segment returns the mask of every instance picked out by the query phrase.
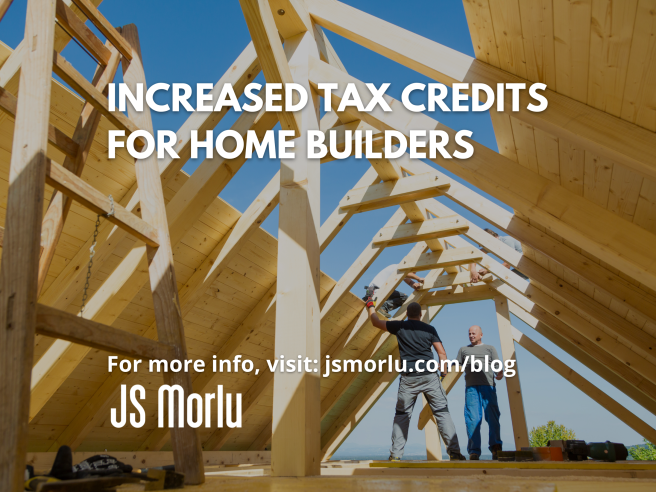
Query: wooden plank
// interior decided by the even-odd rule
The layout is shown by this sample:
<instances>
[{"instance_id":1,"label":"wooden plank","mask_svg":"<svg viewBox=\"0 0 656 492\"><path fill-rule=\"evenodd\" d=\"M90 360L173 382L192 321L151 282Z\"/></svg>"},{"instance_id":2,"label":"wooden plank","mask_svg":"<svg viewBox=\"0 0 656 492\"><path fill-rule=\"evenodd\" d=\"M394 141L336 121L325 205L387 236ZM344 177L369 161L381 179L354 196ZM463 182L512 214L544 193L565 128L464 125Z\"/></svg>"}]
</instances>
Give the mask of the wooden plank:
<instances>
[{"instance_id":1,"label":"wooden plank","mask_svg":"<svg viewBox=\"0 0 656 492\"><path fill-rule=\"evenodd\" d=\"M12 148L21 150L11 154L7 207L0 273L0 326L4 327L0 341L0 370L3 399L0 405L0 433L3 437L0 447L0 490L19 490L23 488L28 434L28 411L30 399L30 377L32 365L36 316L35 305L37 301L38 264L45 181L44 177L47 159L48 125L50 109L50 79L54 42L55 0L42 1L28 0L25 34L29 47L23 59L19 90L21 97L17 109Z\"/></svg>"},{"instance_id":2,"label":"wooden plank","mask_svg":"<svg viewBox=\"0 0 656 492\"><path fill-rule=\"evenodd\" d=\"M491 15L488 0L464 0L463 4L474 48L476 59L483 61L495 67L499 67L499 58Z\"/></svg>"},{"instance_id":3,"label":"wooden plank","mask_svg":"<svg viewBox=\"0 0 656 492\"><path fill-rule=\"evenodd\" d=\"M308 159L305 152L299 151L295 158L281 160L278 248L278 282L276 316L275 353L290 358L307 357L311 360L319 360L321 355L320 340L321 336L319 299L320 275L319 213L320 179L319 160ZM272 454L272 476L308 476L320 474L320 376L314 373L276 372L274 376ZM284 52L289 56L289 65L284 57L278 60L278 66L289 67L291 81L302 85L311 98L309 103L296 114L299 118L297 130L299 135L306 135L308 130L319 130L318 109L318 97L313 96L308 80L308 59L319 56L313 34L309 31L286 40ZM272 82L267 73L267 64L258 50L267 81ZM262 16L266 18L263 11L268 9L268 0L260 0ZM257 49L256 32L249 26ZM240 0L245 11L246 0ZM281 127L287 129L281 116Z\"/></svg>"},{"instance_id":4,"label":"wooden plank","mask_svg":"<svg viewBox=\"0 0 656 492\"><path fill-rule=\"evenodd\" d=\"M183 325L177 289L171 244L168 240L168 223L156 156L155 153L148 158L137 160L135 164L137 180L141 191L140 201L142 217L157 230L161 242L157 249L147 246L150 280L159 341L174 346L175 358L182 360L187 358ZM172 443L176 469L185 474L185 484L199 484L205 481L204 475L201 445L195 430L190 427L175 428L171 431ZM133 56L129 64L124 60L123 65L123 80L134 93L137 83L146 84L137 29L133 24L122 27L122 33L133 48ZM184 394L188 394L193 390L189 373L167 373L163 374L165 383L172 385L178 384L183 388ZM127 112L137 124L152 134L153 130L149 109L138 113L130 105Z\"/></svg>"},{"instance_id":5,"label":"wooden plank","mask_svg":"<svg viewBox=\"0 0 656 492\"><path fill-rule=\"evenodd\" d=\"M132 120L119 111L109 111L109 103L106 97L80 74L74 67L59 54L55 52L53 60L53 71L99 111L113 124L119 129L126 131L126 137L133 132L140 129ZM144 140L140 137L134 144L138 147L138 141L145 145Z\"/></svg>"},{"instance_id":6,"label":"wooden plank","mask_svg":"<svg viewBox=\"0 0 656 492\"><path fill-rule=\"evenodd\" d=\"M549 87L555 87L556 83L555 51L554 44L553 9L552 0L519 0L519 9L521 20L521 28L523 36L524 50L526 65L526 78L535 82L543 82Z\"/></svg>"},{"instance_id":7,"label":"wooden plank","mask_svg":"<svg viewBox=\"0 0 656 492\"><path fill-rule=\"evenodd\" d=\"M69 157L73 159L76 157L79 151L79 147L77 143L63 132L49 123L48 132L48 141L58 150L59 150ZM15 119L17 104L17 98L4 88L0 88L0 110Z\"/></svg>"},{"instance_id":8,"label":"wooden plank","mask_svg":"<svg viewBox=\"0 0 656 492\"><path fill-rule=\"evenodd\" d=\"M102 42L64 2L63 0L57 0L56 9L56 18L58 22L67 32L75 37L96 59L100 64L105 65L109 63L111 56L111 52Z\"/></svg>"},{"instance_id":9,"label":"wooden plank","mask_svg":"<svg viewBox=\"0 0 656 492\"><path fill-rule=\"evenodd\" d=\"M90 347L136 358L159 359L171 359L174 353L170 346L121 330L85 319L70 313L53 308L38 304L36 311L36 332L42 335L65 340Z\"/></svg>"},{"instance_id":10,"label":"wooden plank","mask_svg":"<svg viewBox=\"0 0 656 492\"><path fill-rule=\"evenodd\" d=\"M526 62L524 50L524 42L522 30L522 22L520 16L520 6L518 0L506 0L502 1L494 1L490 2L490 10L494 28L495 36L499 57L500 68L510 73L526 78Z\"/></svg>"},{"instance_id":11,"label":"wooden plank","mask_svg":"<svg viewBox=\"0 0 656 492\"><path fill-rule=\"evenodd\" d=\"M656 30L656 20L651 13L654 6L650 0L641 0L638 4L633 32L633 39L628 64L622 106L621 118L634 123L651 131L656 131L656 112L653 105L656 82L653 76L656 65L656 40L652 33Z\"/></svg>"},{"instance_id":12,"label":"wooden plank","mask_svg":"<svg viewBox=\"0 0 656 492\"><path fill-rule=\"evenodd\" d=\"M449 182L445 180L440 180L424 175L419 175L399 179L395 181L389 181L362 188L352 189L340 202L340 207L346 210L355 208L358 213L410 202L427 198L432 198L441 194L449 187Z\"/></svg>"},{"instance_id":13,"label":"wooden plank","mask_svg":"<svg viewBox=\"0 0 656 492\"><path fill-rule=\"evenodd\" d=\"M393 246L412 243L462 234L466 232L468 228L468 222L460 216L455 215L451 217L446 217L408 224L404 224L396 226L387 226L380 230L372 242L373 246Z\"/></svg>"},{"instance_id":14,"label":"wooden plank","mask_svg":"<svg viewBox=\"0 0 656 492\"><path fill-rule=\"evenodd\" d=\"M283 39L288 39L302 33L313 30L311 19L305 7L300 0L269 0L269 4L278 32Z\"/></svg>"},{"instance_id":15,"label":"wooden plank","mask_svg":"<svg viewBox=\"0 0 656 492\"><path fill-rule=\"evenodd\" d=\"M399 264L399 271L404 272L423 271L438 268L444 268L450 266L454 266L463 265L475 262L481 261L484 254L473 246L469 247L447 249L440 252L427 252L422 255L414 262L406 262L405 260Z\"/></svg>"},{"instance_id":16,"label":"wooden plank","mask_svg":"<svg viewBox=\"0 0 656 492\"><path fill-rule=\"evenodd\" d=\"M515 328L511 327L514 340L520 345L580 390L647 440L653 442L656 438L656 432L653 428L627 409L614 399L609 396L550 353L534 341Z\"/></svg>"},{"instance_id":17,"label":"wooden plank","mask_svg":"<svg viewBox=\"0 0 656 492\"><path fill-rule=\"evenodd\" d=\"M240 0L240 4L267 83L271 84L276 83L284 85L295 82L278 34L278 30L268 0ZM282 130L293 130L296 137L300 136L301 122L297 113L284 110L286 102L286 94L281 91L281 105L283 109L278 114Z\"/></svg>"},{"instance_id":18,"label":"wooden plank","mask_svg":"<svg viewBox=\"0 0 656 492\"><path fill-rule=\"evenodd\" d=\"M56 163L49 161L46 171L46 183L98 214L105 216L107 220L117 225L148 245L157 248L159 244L158 232L148 223L125 209L119 204L114 202L73 173Z\"/></svg>"},{"instance_id":19,"label":"wooden plank","mask_svg":"<svg viewBox=\"0 0 656 492\"><path fill-rule=\"evenodd\" d=\"M516 358L509 311L507 299L501 296L496 296L495 302L503 360L506 365L511 359L514 363L515 377L506 377L506 384L508 393L515 445L515 449L520 449L529 446L529 439L522 396L521 386L519 376L519 370Z\"/></svg>"},{"instance_id":20,"label":"wooden plank","mask_svg":"<svg viewBox=\"0 0 656 492\"><path fill-rule=\"evenodd\" d=\"M469 287L460 285L453 287L448 287L442 290L426 293L420 302L423 305L430 306L451 304L490 299L494 298L496 294L494 286L501 282L499 279L488 285L476 285Z\"/></svg>"},{"instance_id":21,"label":"wooden plank","mask_svg":"<svg viewBox=\"0 0 656 492\"><path fill-rule=\"evenodd\" d=\"M99 11L93 3L89 0L74 0L75 4L98 29L118 50L129 62L133 56L131 45L127 41L111 24Z\"/></svg>"},{"instance_id":22,"label":"wooden plank","mask_svg":"<svg viewBox=\"0 0 656 492\"><path fill-rule=\"evenodd\" d=\"M632 42L638 0L626 0L619 3L606 0L592 2L591 19L590 42L590 59L587 103L591 106L618 117L620 116Z\"/></svg>"}]
</instances>

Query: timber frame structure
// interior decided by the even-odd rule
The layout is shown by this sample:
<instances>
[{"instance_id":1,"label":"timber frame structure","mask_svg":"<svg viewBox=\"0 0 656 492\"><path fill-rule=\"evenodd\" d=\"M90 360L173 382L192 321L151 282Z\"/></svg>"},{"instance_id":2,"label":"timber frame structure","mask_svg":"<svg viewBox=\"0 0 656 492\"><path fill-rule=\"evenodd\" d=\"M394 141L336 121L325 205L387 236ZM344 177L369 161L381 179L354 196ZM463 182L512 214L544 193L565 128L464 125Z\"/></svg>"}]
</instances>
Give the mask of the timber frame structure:
<instances>
[{"instance_id":1,"label":"timber frame structure","mask_svg":"<svg viewBox=\"0 0 656 492\"><path fill-rule=\"evenodd\" d=\"M543 113L490 111L500 153L473 142L475 154L467 160L435 159L435 167L406 156L395 160L377 159L319 228L319 161L301 157L281 162L281 169L242 215L217 196L246 160L206 159L190 177L180 170L190 156L189 131L213 129L226 113L193 113L178 131L177 158L134 160L124 151L113 162L107 159L106 134L109 129L152 129L149 112L110 113L104 91L121 63L126 83L146 83L135 25L115 29L97 9L100 0L29 0L25 39L14 51L0 44L0 181L4 222L0 276L0 490L20 490L27 453L54 451L64 443L79 451L172 451L189 484L204 480L202 451L261 451L271 445L272 473L279 476L318 475L321 461L330 457L394 380L397 374L342 374L323 379L311 374L269 373L265 360L280 357L367 359L398 357L397 340L371 326L361 300L349 291L386 246L416 243L378 295L380 303L395 290L407 271L429 271L423 288L408 298L425 306L425 319L432 320L446 304L494 298L504 359L514 358L517 342L645 438L656 443L655 430L511 325L510 312L653 414L656 410L656 2L463 0L476 55L472 58L334 0L240 0L252 41L214 87L215 98L224 83L232 83L238 95L261 70L267 82L300 83L314 98L299 113L243 113L231 128L239 132L271 130L277 123L299 135L311 129L434 130L454 131L423 113L411 114L389 97L393 113L330 112L319 121L316 83L337 81L336 105L346 83L364 84L348 74L324 33L324 28L442 83L546 82L549 108ZM243 393L243 428L157 429L154 397L149 397L146 427L115 429L109 424L109 408L116 407L121 385L143 384L152 396L162 379L146 372L107 374L106 357L110 352L137 358L227 358L246 353L261 373L171 375L166 378L200 394L221 383L227 392ZM390 206L391 218L337 282L320 272L320 255L354 214ZM60 55L71 34L99 61L94 81L87 81ZM529 445L519 376L507 381L516 447ZM451 200L523 243L521 255L449 208ZM426 431L428 457L441 457L436 425L426 405L418 425ZM280 214L278 241L258 226L278 205ZM512 213L439 171L443 168L514 209ZM464 265L475 262L493 274L473 286ZM97 242L85 309L81 310L89 248ZM108 40L104 44L84 23L88 18ZM529 276L529 283L480 248ZM443 385L450 391L459 375L449 374ZM80 95L51 79L52 70ZM0 17L12 1L0 1Z\"/></svg>"}]
</instances>

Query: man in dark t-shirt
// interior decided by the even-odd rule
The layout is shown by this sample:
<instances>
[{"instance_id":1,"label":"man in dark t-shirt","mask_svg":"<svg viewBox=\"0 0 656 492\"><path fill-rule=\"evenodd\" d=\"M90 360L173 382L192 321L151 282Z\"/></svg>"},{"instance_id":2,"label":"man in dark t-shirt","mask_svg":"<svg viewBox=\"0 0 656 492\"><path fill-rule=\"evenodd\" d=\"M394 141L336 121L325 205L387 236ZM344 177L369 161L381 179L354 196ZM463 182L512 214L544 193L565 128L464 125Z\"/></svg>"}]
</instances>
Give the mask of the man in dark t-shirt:
<instances>
[{"instance_id":1,"label":"man in dark t-shirt","mask_svg":"<svg viewBox=\"0 0 656 492\"><path fill-rule=\"evenodd\" d=\"M440 339L434 327L421 321L421 306L415 302L408 304L406 321L385 321L380 319L376 313L374 302L368 297L366 304L373 326L397 336L402 367L395 417L393 425L392 444L390 451L390 461L401 460L407 439L410 421L416 400L420 393L424 394L436 419L440 433L451 460L463 460L467 459L461 454L455 428L449 412L446 395L442 387L440 378L434 369L435 361L430 347L434 347L440 360L446 359L446 354Z\"/></svg>"}]
</instances>

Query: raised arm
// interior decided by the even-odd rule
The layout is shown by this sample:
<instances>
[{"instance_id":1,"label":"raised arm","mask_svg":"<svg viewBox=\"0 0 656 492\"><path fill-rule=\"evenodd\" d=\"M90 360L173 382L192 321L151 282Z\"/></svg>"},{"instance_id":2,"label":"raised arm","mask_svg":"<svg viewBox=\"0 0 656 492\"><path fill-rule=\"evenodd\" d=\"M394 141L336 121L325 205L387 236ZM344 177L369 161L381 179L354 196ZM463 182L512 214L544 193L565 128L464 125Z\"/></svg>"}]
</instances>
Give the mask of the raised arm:
<instances>
[{"instance_id":1,"label":"raised arm","mask_svg":"<svg viewBox=\"0 0 656 492\"><path fill-rule=\"evenodd\" d=\"M387 321L381 320L376 313L375 306L373 301L370 297L366 302L366 307L369 314L370 320L373 326L383 331L387 331Z\"/></svg>"}]
</instances>

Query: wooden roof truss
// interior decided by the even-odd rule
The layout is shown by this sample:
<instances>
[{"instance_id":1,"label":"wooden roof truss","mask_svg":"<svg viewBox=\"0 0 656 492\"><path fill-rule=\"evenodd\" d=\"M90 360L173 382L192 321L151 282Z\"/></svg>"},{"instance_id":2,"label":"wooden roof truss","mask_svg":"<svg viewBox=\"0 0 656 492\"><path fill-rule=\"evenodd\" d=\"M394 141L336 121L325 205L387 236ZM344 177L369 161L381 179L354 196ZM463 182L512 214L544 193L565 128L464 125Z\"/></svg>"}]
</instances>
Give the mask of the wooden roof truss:
<instances>
[{"instance_id":1,"label":"wooden roof truss","mask_svg":"<svg viewBox=\"0 0 656 492\"><path fill-rule=\"evenodd\" d=\"M434 159L434 163L515 209L512 213L422 161L403 156L398 159L371 159L371 166L319 228L319 162L300 156L281 162L281 168L244 213L239 214L178 285L175 280L173 253L217 203L217 195L244 164L245 158L206 158L192 175L176 184L190 155L190 131L214 129L226 112L193 113L177 132L179 159L136 161L136 181L115 201L81 178L101 120L126 131L152 128L149 112L110 113L104 92L121 62L126 83L145 82L136 27L115 28L97 11L98 0L29 0L25 39L0 68L0 109L15 121L12 152L1 270L2 365L2 404L3 458L3 488L18 488L28 447L28 426L40 418L69 379L97 349L137 358L186 358L185 330L213 287L232 271L244 248L261 236L260 224L279 205L276 275L258 291L256 302L228 328L230 332L210 353L225 360L252 349L251 342L275 325L273 354L288 357L379 359L398 356L396 338L373 328L360 301L349 292L386 246L416 243L377 295L382 303L402 281L407 271L429 271L423 289L413 293L395 316L402 320L407 304L416 300L424 307L424 320L431 321L445 304L494 299L504 359L514 359L517 342L648 440L656 443L656 431L511 325L510 312L646 409L656 415L656 258L653 229L599 204L592 194L580 193L547 173L527 156L522 140L528 127L537 140L549 134L560 147L560 161L590 152L646 184L656 182L656 126L642 113L608 111L547 78L549 110L492 113L500 154L474 142L475 154L467 160ZM242 134L252 129L260 136L278 123L300 135L310 129L369 129L375 132L443 129L453 138L454 130L422 113L409 114L399 102L388 97L393 113L328 112L319 122L317 83L326 82L364 84L348 73L322 30L329 30L439 82L526 83L543 80L531 70L504 65L504 44L490 41L486 26L504 22L489 3L464 1L477 53L475 59L334 0L240 0L252 41L213 88L215 97L226 82L238 93L262 70L267 82L300 83L313 95L309 105L298 113L243 113L231 127ZM186 470L188 483L201 483L203 475L201 450L240 449L261 450L271 444L274 475L318 475L320 461L331 456L394 380L397 374L344 374L336 381L321 382L315 374L262 372L243 389L242 415L255 417L272 395L272 407L246 439L234 444L242 429L224 427L199 435L194 429L151 429L139 437L138 451L159 451L172 442L176 464ZM319 256L354 214L389 207L396 211L337 283L326 279L319 270ZM106 418L122 386L141 382L141 374L114 372L96 386L73 417L46 443L50 452L65 444L77 449ZM73 201L106 218L55 274L51 267ZM52 70L85 100L72 137L49 121ZM88 83L60 54L72 34L99 62L93 81ZM155 315L135 333L118 325L150 280ZM519 377L507 381L516 447L529 445ZM449 199L520 241L526 250L521 255L448 207ZM224 375L207 372L192 375L170 374L165 379L201 394L226 380ZM96 241L95 266L107 271L95 280L84 313L78 312L91 245ZM438 458L436 426L425 404L418 426L426 431L428 453ZM491 272L480 284L470 285L465 265L474 262ZM531 278L529 283L477 247L481 247ZM83 23L88 18L109 40L104 44ZM451 372L443 383L448 393L461 374ZM55 190L43 215L45 182ZM50 157L54 148L65 158L61 166ZM21 71L19 96L11 89ZM559 157L542 151L539 159ZM332 96L335 109L342 93Z\"/></svg>"}]
</instances>

